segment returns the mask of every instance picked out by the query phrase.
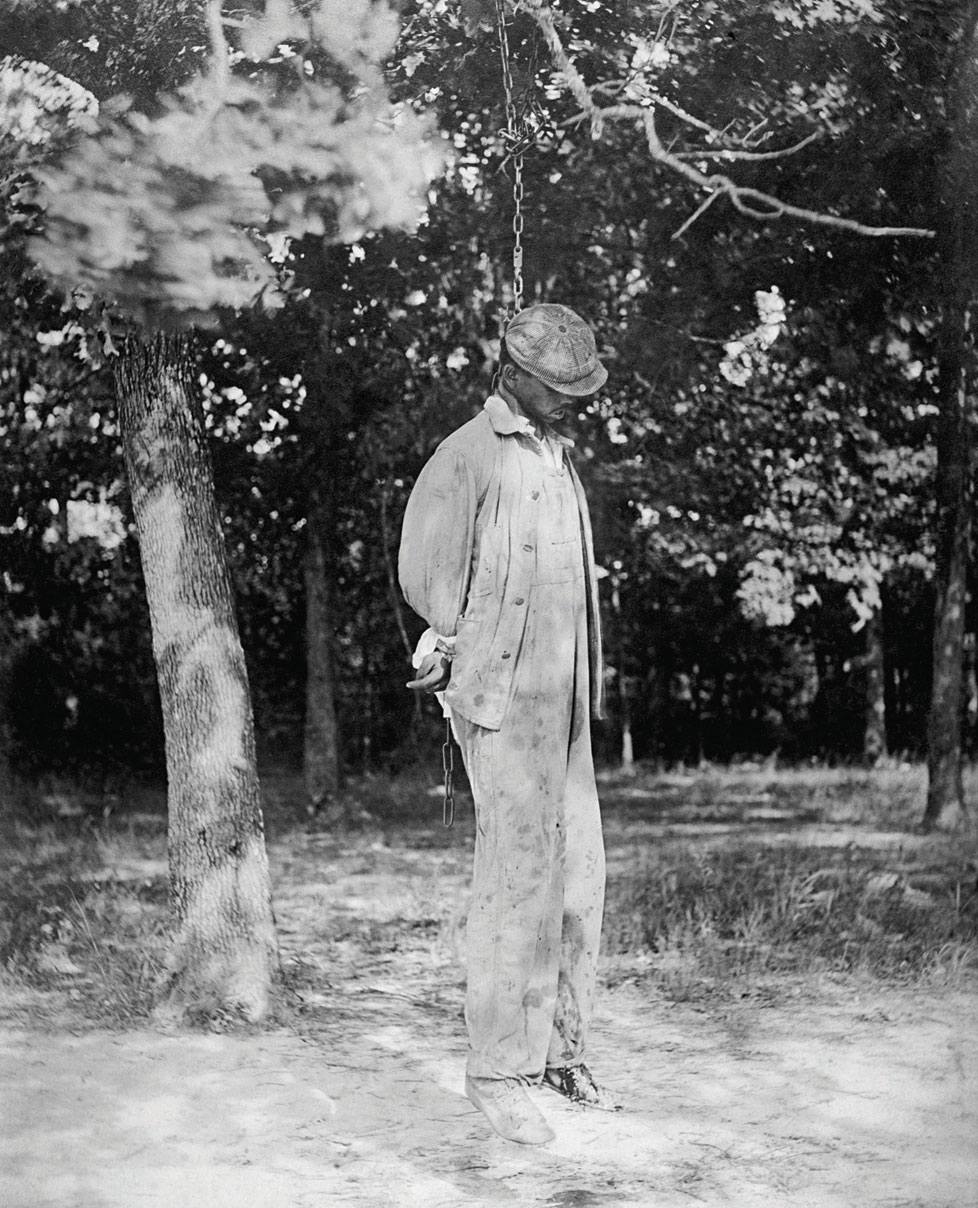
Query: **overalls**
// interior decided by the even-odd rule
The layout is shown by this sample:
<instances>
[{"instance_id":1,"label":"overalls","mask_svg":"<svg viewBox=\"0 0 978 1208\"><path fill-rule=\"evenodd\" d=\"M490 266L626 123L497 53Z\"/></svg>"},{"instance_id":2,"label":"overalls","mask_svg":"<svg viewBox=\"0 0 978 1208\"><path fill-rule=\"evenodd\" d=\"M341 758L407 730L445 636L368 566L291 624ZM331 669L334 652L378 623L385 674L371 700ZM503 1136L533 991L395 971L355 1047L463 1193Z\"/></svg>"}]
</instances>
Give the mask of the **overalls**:
<instances>
[{"instance_id":1,"label":"overalls","mask_svg":"<svg viewBox=\"0 0 978 1208\"><path fill-rule=\"evenodd\" d=\"M604 855L590 741L587 600L580 510L568 470L556 468L538 440L518 436L524 498L537 506L534 568L525 604L528 610L521 645L510 653L516 660L509 699L500 729L487 729L456 714L452 720L474 795L477 830L467 940L466 1020L471 1044L467 1071L470 1076L538 1081L545 1068L579 1064L592 1011L604 892Z\"/></svg>"}]
</instances>

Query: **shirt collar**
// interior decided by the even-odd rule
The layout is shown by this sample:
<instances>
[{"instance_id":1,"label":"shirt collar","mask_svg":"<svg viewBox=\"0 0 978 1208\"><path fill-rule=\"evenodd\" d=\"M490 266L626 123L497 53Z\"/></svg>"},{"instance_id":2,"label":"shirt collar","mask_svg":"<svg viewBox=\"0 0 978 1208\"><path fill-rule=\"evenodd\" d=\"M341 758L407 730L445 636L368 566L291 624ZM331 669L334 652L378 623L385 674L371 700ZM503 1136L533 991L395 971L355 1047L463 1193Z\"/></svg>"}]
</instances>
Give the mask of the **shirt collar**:
<instances>
[{"instance_id":1,"label":"shirt collar","mask_svg":"<svg viewBox=\"0 0 978 1208\"><path fill-rule=\"evenodd\" d=\"M502 397L494 393L485 401L484 408L488 415L494 431L500 435L522 434L537 438L527 417L516 415ZM560 445L570 448L574 447L574 441L552 430L547 433L547 438Z\"/></svg>"}]
</instances>

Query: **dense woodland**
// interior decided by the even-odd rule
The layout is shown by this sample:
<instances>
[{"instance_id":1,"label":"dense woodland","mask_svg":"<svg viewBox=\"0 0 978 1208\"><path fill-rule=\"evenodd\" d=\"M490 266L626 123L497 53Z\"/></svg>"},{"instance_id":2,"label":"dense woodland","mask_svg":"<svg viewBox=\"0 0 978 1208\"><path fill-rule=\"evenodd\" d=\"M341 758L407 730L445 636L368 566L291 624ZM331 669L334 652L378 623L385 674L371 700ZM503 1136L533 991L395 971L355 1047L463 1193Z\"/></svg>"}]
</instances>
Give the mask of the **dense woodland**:
<instances>
[{"instance_id":1,"label":"dense woodland","mask_svg":"<svg viewBox=\"0 0 978 1208\"><path fill-rule=\"evenodd\" d=\"M589 137L557 94L539 29L524 15L510 33L516 102L533 138L524 159L527 296L564 299L595 322L614 369L608 390L573 426L598 521L614 707L603 755L614 761L627 726L635 759L693 762L773 755L790 760L923 753L929 700L935 533L934 457L941 275L933 239L868 237L796 221L761 222L717 203L675 238L697 201L686 182L655 166L631 128ZM392 90L434 115L453 152L417 231L372 233L328 248L311 236L292 252L289 300L277 314L221 312L193 346L262 749L273 760L302 761L310 644L327 637L342 767L394 769L431 726L413 713L401 684L416 628L391 582L401 512L414 475L437 441L481 404L489 386L499 310L507 305L513 193L501 135L503 100L492 12L438 3L409 12L389 72ZM4 670L4 711L14 763L27 774L160 771L161 727L144 594L120 452L112 366L85 355L93 335L40 286L8 233L3 298L3 547L5 624L12 629ZM765 123L750 145L769 152L820 135L797 155L749 165L745 181L808 208L880 225L935 227L948 65L962 5L833 5L567 5L571 31L591 72L638 98L647 79L719 130ZM170 4L185 20L162 28L157 5L60 7L48 22L18 8L3 47L50 64L102 97L193 61L194 5ZM974 614L968 618L966 744L975 742ZM94 517L122 512L105 539Z\"/></svg>"},{"instance_id":2,"label":"dense woodland","mask_svg":"<svg viewBox=\"0 0 978 1208\"><path fill-rule=\"evenodd\" d=\"M955 799L958 755L972 756L978 735L973 566L975 189L978 182L978 4L935 0L664 0L658 3L406 0L397 13L362 2L204 4L203 0L6 0L0 7L0 754L10 797L68 784L119 793L135 778L163 779L190 801L194 737L228 716L241 750L226 801L255 800L254 765L302 768L311 809L335 800L344 773L396 771L437 751L438 713L403 689L419 622L401 600L394 575L401 515L414 477L439 440L478 409L489 391L501 317L513 304L514 181L521 171L524 299L565 301L593 322L611 380L570 424L594 513L608 659L610 716L596 738L607 765L747 760L858 761L931 756L932 820ZM227 637L226 674L214 672L205 616ZM508 108L497 17L505 17L511 82ZM169 548L177 512L193 541Z\"/></svg>"}]
</instances>

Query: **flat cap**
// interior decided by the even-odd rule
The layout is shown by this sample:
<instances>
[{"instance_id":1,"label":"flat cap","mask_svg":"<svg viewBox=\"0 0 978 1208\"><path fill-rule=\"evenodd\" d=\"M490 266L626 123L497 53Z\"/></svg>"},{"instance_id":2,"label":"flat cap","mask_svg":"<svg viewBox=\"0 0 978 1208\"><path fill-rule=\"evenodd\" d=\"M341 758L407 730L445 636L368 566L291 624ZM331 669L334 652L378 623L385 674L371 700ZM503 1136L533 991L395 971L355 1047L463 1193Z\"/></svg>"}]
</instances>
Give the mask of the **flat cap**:
<instances>
[{"instance_id":1,"label":"flat cap","mask_svg":"<svg viewBox=\"0 0 978 1208\"><path fill-rule=\"evenodd\" d=\"M568 395L581 396L592 394L601 388L607 380L607 371L598 359L594 336L589 326L576 312L560 303L533 304L521 311L510 320L504 332L505 344L514 363L550 387Z\"/></svg>"}]
</instances>

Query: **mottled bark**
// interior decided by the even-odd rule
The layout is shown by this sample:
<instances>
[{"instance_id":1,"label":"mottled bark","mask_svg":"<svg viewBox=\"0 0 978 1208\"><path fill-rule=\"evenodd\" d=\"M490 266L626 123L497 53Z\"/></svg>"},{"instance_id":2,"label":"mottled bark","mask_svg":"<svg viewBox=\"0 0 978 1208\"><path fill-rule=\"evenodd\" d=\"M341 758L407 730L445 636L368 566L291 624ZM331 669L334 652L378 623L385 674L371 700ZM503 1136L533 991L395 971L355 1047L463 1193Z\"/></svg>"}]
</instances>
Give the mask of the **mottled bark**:
<instances>
[{"instance_id":1,"label":"mottled bark","mask_svg":"<svg viewBox=\"0 0 978 1208\"><path fill-rule=\"evenodd\" d=\"M612 582L611 604L614 623L617 671L616 679L618 711L621 737L620 758L620 770L623 775L630 776L635 774L631 705L628 682L626 674L626 654L619 582L616 575Z\"/></svg>"},{"instance_id":2,"label":"mottled bark","mask_svg":"<svg viewBox=\"0 0 978 1208\"><path fill-rule=\"evenodd\" d=\"M128 341L115 368L123 441L146 588L163 715L168 783L168 846L171 905L175 919L161 1011L179 1018L226 1012L255 1022L267 1014L278 957L256 763L250 693L233 605L232 589L191 360L184 340L159 337L150 342Z\"/></svg>"},{"instance_id":3,"label":"mottled bark","mask_svg":"<svg viewBox=\"0 0 978 1208\"><path fill-rule=\"evenodd\" d=\"M944 399L939 423L938 452L938 472L939 532L933 648L933 678L928 730L928 795L923 824L926 829L936 826L954 812L965 809L962 775L961 734L966 588L973 500L967 415L970 409L962 366L956 400ZM950 372L945 360L943 372Z\"/></svg>"},{"instance_id":4,"label":"mottled bark","mask_svg":"<svg viewBox=\"0 0 978 1208\"><path fill-rule=\"evenodd\" d=\"M966 635L964 644L965 662L964 685L964 714L968 730L973 732L978 722L978 654L978 635L972 632ZM970 751L975 752L974 733L968 733L964 746Z\"/></svg>"},{"instance_id":5,"label":"mottled bark","mask_svg":"<svg viewBox=\"0 0 978 1208\"><path fill-rule=\"evenodd\" d=\"M978 263L978 1L970 0L950 84L948 104L948 149L941 180L941 218L939 229L944 305L940 351L940 410L937 427L937 495L938 517L932 695L928 727L928 797L922 825L929 830L966 808L961 769L961 727L966 590L974 497L975 353L974 310Z\"/></svg>"},{"instance_id":6,"label":"mottled bark","mask_svg":"<svg viewBox=\"0 0 978 1208\"><path fill-rule=\"evenodd\" d=\"M878 610L873 612L864 629L866 646L863 660L865 671L865 724L863 750L864 761L870 766L875 766L886 756L888 745L887 739L885 690L886 686L882 613Z\"/></svg>"},{"instance_id":7,"label":"mottled bark","mask_svg":"<svg viewBox=\"0 0 978 1208\"><path fill-rule=\"evenodd\" d=\"M341 779L339 727L336 706L336 685L333 643L335 626L331 559L328 555L335 525L331 498L328 493L312 490L310 494L306 531L307 539L305 562L307 679L306 683L303 763L307 810L313 814L335 799Z\"/></svg>"}]
</instances>

